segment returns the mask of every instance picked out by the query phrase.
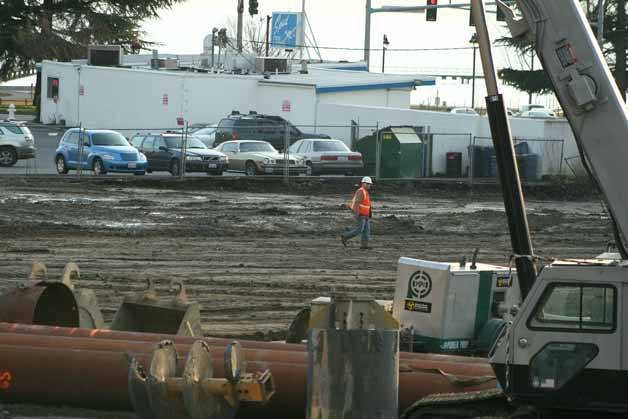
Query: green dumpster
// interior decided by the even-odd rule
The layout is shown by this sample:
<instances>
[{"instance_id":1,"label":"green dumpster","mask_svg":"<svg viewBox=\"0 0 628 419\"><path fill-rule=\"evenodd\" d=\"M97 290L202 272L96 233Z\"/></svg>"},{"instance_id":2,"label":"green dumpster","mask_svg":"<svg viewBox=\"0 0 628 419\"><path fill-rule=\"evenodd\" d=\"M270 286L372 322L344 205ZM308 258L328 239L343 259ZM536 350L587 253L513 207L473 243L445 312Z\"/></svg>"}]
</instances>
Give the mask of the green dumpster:
<instances>
[{"instance_id":1,"label":"green dumpster","mask_svg":"<svg viewBox=\"0 0 628 419\"><path fill-rule=\"evenodd\" d=\"M361 139L356 144L356 150L363 155L364 168L363 175L376 175L377 142L378 134L381 143L380 162L380 178L415 178L424 176L424 156L425 148L423 142L413 127L387 127Z\"/></svg>"}]
</instances>

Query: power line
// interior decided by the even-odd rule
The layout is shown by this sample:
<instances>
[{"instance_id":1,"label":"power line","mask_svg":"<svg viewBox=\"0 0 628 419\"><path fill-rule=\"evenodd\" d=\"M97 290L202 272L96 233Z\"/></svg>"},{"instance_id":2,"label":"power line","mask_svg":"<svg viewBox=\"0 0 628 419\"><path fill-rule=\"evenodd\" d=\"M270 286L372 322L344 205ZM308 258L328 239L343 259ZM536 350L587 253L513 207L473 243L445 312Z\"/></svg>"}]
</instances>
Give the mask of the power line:
<instances>
[{"instance_id":1,"label":"power line","mask_svg":"<svg viewBox=\"0 0 628 419\"><path fill-rule=\"evenodd\" d=\"M315 48L329 50L358 51L365 51L365 48L347 47L314 46L302 45L295 45L282 43L270 42L270 47L285 47L294 49L301 48ZM393 51L403 52L422 51L444 51L467 50L472 50L474 47L443 47L439 48L386 48L386 52ZM247 40L246 42L257 44L265 44L265 41ZM383 48L369 48L368 51L383 51Z\"/></svg>"}]
</instances>

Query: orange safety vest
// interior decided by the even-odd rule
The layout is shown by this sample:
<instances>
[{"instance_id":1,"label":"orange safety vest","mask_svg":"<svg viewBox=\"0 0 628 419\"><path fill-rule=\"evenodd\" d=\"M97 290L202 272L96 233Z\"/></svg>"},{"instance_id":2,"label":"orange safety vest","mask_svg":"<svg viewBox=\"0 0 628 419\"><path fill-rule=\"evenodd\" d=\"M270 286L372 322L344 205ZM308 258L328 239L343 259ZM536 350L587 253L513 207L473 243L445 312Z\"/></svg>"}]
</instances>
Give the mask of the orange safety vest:
<instances>
[{"instance_id":1,"label":"orange safety vest","mask_svg":"<svg viewBox=\"0 0 628 419\"><path fill-rule=\"evenodd\" d=\"M367 217L371 215L371 201L369 192L365 187L360 187L356 192L353 197L349 204L349 208L354 211L356 204L359 205L359 215L362 216L367 216ZM363 198L359 204L356 202L360 189L363 193Z\"/></svg>"}]
</instances>

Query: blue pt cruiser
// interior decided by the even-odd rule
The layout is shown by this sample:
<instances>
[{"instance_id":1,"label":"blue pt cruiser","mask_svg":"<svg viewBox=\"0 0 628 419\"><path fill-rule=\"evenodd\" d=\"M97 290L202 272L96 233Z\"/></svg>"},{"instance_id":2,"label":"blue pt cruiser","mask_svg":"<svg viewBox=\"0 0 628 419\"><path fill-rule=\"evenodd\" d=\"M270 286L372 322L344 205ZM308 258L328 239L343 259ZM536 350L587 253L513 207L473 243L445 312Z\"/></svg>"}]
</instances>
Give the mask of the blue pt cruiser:
<instances>
[{"instance_id":1,"label":"blue pt cruiser","mask_svg":"<svg viewBox=\"0 0 628 419\"><path fill-rule=\"evenodd\" d=\"M92 170L94 175L102 175L108 172L123 173L133 173L137 175L145 175L147 167L147 160L145 155L130 145L125 138L118 132L106 130L85 130L83 135L77 127L67 130L60 141L55 154L55 160L56 168L59 174L65 174L70 170L76 170L80 164L82 170ZM81 136L84 141L80 142Z\"/></svg>"}]
</instances>

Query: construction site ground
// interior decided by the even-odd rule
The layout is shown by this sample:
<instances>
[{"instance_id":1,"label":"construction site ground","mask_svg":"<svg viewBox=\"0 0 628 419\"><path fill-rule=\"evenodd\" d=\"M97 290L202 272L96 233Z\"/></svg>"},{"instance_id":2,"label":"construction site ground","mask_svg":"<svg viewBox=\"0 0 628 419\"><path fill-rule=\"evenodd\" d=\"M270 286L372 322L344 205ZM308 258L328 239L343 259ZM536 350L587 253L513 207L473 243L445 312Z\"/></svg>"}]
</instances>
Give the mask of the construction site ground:
<instances>
[{"instance_id":1,"label":"construction site ground","mask_svg":"<svg viewBox=\"0 0 628 419\"><path fill-rule=\"evenodd\" d=\"M147 276L155 280L161 295L174 295L169 289L171 280L184 280L189 298L200 303L205 335L281 341L293 316L313 298L335 292L380 299L393 298L398 258L402 256L441 261L455 261L479 248L479 261L507 265L511 254L507 223L498 186L493 184L470 187L464 182L394 182L377 184L374 191L373 250L363 251L356 240L343 249L338 234L353 223L347 205L357 179L299 179L287 187L278 179L225 178L221 179L200 178L180 180L126 177L86 178L45 176L40 177L0 177L0 293L25 281L34 258L48 265L49 279L59 278L66 261L78 262L82 274L76 285L95 290L106 321L110 321L125 295L143 290ZM591 188L574 182L568 186L552 184L527 188L529 222L537 254L553 258L592 257L602 252L612 237L609 219ZM57 415L67 417L132 417L75 410L45 410L37 407L0 405L0 416Z\"/></svg>"}]
</instances>

